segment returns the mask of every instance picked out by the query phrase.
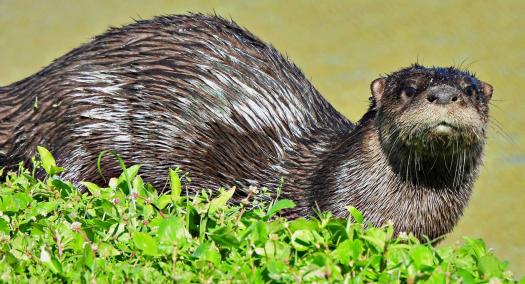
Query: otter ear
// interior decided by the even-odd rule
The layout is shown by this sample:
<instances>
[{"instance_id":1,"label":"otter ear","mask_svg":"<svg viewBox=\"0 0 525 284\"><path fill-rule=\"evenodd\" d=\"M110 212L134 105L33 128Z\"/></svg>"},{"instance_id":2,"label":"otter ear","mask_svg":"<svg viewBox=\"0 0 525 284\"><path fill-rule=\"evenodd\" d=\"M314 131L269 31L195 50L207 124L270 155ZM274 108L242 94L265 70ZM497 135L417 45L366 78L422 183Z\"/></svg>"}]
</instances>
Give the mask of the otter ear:
<instances>
[{"instance_id":1,"label":"otter ear","mask_svg":"<svg viewBox=\"0 0 525 284\"><path fill-rule=\"evenodd\" d=\"M490 100L492 96L493 91L493 87L489 84L485 82L481 81L481 85L482 85L483 92L487 97Z\"/></svg>"},{"instance_id":2,"label":"otter ear","mask_svg":"<svg viewBox=\"0 0 525 284\"><path fill-rule=\"evenodd\" d=\"M380 102L382 97L384 93L386 82L386 78L382 77L381 78L375 79L371 84L371 91L373 96L373 100L374 100L376 106L380 106Z\"/></svg>"}]
</instances>

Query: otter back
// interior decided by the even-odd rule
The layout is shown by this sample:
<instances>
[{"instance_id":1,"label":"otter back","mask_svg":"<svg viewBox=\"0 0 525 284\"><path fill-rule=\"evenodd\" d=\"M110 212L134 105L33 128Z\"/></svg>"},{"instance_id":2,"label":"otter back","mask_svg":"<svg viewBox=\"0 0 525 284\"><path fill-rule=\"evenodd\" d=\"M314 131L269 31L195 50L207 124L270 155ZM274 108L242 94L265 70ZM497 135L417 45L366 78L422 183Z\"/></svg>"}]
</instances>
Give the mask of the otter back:
<instances>
[{"instance_id":1,"label":"otter back","mask_svg":"<svg viewBox=\"0 0 525 284\"><path fill-rule=\"evenodd\" d=\"M147 21L140 21L122 28L114 28L62 57L40 72L24 80L2 89L0 96L0 133L1 165L11 166L21 160L27 160L33 155L37 145L44 145L55 155L58 163L66 168L65 178L75 181L86 180L101 181L96 169L96 159L102 150L116 150L130 164L142 164L143 177L160 190L165 186L168 168L180 167L192 174L192 188L228 186L236 185L241 188L253 185L275 188L282 176L291 183L291 176L309 175L318 164L317 156L352 130L352 124L335 110L312 86L297 67L272 48L229 20L197 15L160 17ZM109 159L102 163L105 173L110 176L119 173L118 165Z\"/></svg>"}]
</instances>

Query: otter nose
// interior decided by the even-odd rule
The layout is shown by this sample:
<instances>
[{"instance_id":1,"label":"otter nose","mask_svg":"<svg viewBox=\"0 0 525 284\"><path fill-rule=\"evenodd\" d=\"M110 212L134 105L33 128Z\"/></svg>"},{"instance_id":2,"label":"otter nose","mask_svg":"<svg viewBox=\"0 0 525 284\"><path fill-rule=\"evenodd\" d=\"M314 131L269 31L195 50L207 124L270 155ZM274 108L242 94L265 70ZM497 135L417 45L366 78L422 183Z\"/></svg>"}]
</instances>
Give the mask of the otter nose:
<instances>
[{"instance_id":1,"label":"otter nose","mask_svg":"<svg viewBox=\"0 0 525 284\"><path fill-rule=\"evenodd\" d=\"M443 105L452 103L457 101L458 99L458 94L452 90L445 88L446 89L441 89L435 90L431 92L427 95L427 100L431 103L441 104Z\"/></svg>"}]
</instances>

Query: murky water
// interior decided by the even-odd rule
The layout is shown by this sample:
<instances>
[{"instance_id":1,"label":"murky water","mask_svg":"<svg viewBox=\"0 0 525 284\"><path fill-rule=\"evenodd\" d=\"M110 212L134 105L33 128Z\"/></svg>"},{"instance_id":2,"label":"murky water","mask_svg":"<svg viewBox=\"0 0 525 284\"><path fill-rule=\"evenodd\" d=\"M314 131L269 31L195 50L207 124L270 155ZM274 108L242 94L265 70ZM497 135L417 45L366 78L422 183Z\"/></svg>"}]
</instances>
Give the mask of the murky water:
<instances>
[{"instance_id":1,"label":"murky water","mask_svg":"<svg viewBox=\"0 0 525 284\"><path fill-rule=\"evenodd\" d=\"M245 1L193 3L189 1L132 1L122 2L102 0L88 1L12 1L0 0L0 85L5 85L32 74L66 52L105 30L107 26L129 23L134 18L148 18L155 15L192 11L213 12L233 19L276 47L299 65L320 91L335 107L354 121L366 111L369 93L369 83L378 76L417 61L426 65L461 65L469 68L495 87L491 112L493 121L489 136L485 161L470 204L458 226L445 242L449 244L462 240L460 236L483 237L498 256L511 262L513 271L518 275L525 275L525 96L521 93L525 88L525 2L517 0L500 2L492 1L421 1L417 5L407 1L398 2L354 1L321 2L309 1L300 2L280 1L259 2Z\"/></svg>"}]
</instances>

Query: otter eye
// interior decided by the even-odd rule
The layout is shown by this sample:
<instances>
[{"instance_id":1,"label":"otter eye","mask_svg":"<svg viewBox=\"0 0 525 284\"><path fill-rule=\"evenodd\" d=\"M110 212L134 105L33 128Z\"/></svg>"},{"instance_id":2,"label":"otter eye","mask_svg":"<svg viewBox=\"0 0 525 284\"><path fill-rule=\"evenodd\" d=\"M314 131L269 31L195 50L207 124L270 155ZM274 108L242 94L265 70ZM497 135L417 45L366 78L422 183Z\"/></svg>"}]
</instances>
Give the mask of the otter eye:
<instances>
[{"instance_id":1,"label":"otter eye","mask_svg":"<svg viewBox=\"0 0 525 284\"><path fill-rule=\"evenodd\" d=\"M470 85L472 86L468 86L465 90L465 94L468 96L472 96L477 94L477 92L474 86Z\"/></svg>"},{"instance_id":2,"label":"otter eye","mask_svg":"<svg viewBox=\"0 0 525 284\"><path fill-rule=\"evenodd\" d=\"M417 92L417 90L413 87L405 87L404 90L404 92L407 97L411 97L415 95Z\"/></svg>"}]
</instances>

